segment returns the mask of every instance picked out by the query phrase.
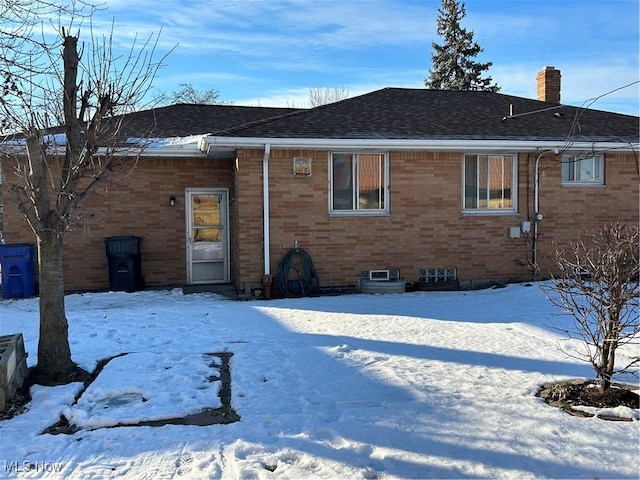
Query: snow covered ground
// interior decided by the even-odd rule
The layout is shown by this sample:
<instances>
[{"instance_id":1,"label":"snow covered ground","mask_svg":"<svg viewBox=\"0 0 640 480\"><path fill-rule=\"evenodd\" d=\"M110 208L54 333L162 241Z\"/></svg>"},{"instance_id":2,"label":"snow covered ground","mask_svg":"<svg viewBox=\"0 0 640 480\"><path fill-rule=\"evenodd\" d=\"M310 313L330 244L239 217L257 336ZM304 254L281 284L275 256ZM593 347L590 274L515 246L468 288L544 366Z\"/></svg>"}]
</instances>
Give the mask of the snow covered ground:
<instances>
[{"instance_id":1,"label":"snow covered ground","mask_svg":"<svg viewBox=\"0 0 640 480\"><path fill-rule=\"evenodd\" d=\"M181 290L69 295L66 300L73 360L92 371L101 359L129 352L109 363L89 390L73 405L80 384L32 388L33 399L26 413L0 423L0 478L226 478L354 479L429 478L638 478L640 433L637 411L623 410L614 413L635 418L631 423L574 417L547 405L534 395L542 383L592 375L591 368L567 357L559 350L579 347L545 326L557 314L536 285L514 284L505 288L466 292L419 292L390 295L364 295L243 302L233 302L212 294L182 294ZM220 382L203 380L210 374L204 353L231 351L232 405L242 420L228 425L106 428L113 424L179 416L220 405L215 393ZM38 299L0 300L0 335L23 333L30 367L37 361ZM73 435L40 434L64 413L83 428Z\"/></svg>"}]
</instances>

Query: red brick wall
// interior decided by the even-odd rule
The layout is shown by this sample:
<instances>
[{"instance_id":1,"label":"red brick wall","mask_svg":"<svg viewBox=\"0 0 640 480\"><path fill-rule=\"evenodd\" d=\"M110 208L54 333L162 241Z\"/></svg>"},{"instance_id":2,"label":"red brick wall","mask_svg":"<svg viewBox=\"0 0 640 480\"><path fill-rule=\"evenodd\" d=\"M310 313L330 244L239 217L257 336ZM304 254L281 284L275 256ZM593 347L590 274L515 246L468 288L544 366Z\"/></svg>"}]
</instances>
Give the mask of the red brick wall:
<instances>
[{"instance_id":1,"label":"red brick wall","mask_svg":"<svg viewBox=\"0 0 640 480\"><path fill-rule=\"evenodd\" d=\"M391 152L390 157L390 215L385 217L330 218L328 211L328 152L274 150L269 159L271 223L271 273L275 274L280 260L296 241L311 255L322 285L352 285L365 269L399 269L407 281L418 281L420 268L456 267L461 280L525 278L530 277L531 235L523 235L518 239L508 238L509 227L517 227L531 215L533 206L533 154L520 154L518 172L519 214L503 216L463 216L461 212L462 152ZM600 188L561 188L559 167L545 168L541 178L540 204L546 216L540 230L539 260L552 238L574 238L583 227L617 219L638 221L638 177L633 156L617 155L606 158L607 186ZM242 266L237 282L259 284L262 273L262 150L241 151L236 200L240 215L238 230L240 249L238 258ZM292 161L295 156L311 157L313 174L309 176L293 176Z\"/></svg>"},{"instance_id":2,"label":"red brick wall","mask_svg":"<svg viewBox=\"0 0 640 480\"><path fill-rule=\"evenodd\" d=\"M185 188L232 188L233 169L231 161L204 159L161 159L142 158L130 175L121 177L116 182L100 186L96 194L88 197L82 205L83 220L75 224L65 237L65 289L70 290L105 289L109 287L108 267L104 239L110 236L129 235L142 237L142 272L147 286L182 284L186 282L185 219ZM35 244L35 239L5 189L4 227L6 243L30 242ZM169 206L169 196L176 196L176 207Z\"/></svg>"},{"instance_id":3,"label":"red brick wall","mask_svg":"<svg viewBox=\"0 0 640 480\"><path fill-rule=\"evenodd\" d=\"M575 241L579 233L587 229L593 230L598 226L614 221L638 223L640 218L639 203L640 199L638 166L636 158L631 154L619 154L607 154L605 158L605 186L583 187L561 187L562 171L558 163L549 159L542 160L540 166L540 211L544 214L539 233L539 259L543 271L548 271L548 254L553 247L554 240L560 242Z\"/></svg>"},{"instance_id":4,"label":"red brick wall","mask_svg":"<svg viewBox=\"0 0 640 480\"><path fill-rule=\"evenodd\" d=\"M420 268L457 267L460 280L523 278L530 276L531 235L510 240L507 229L518 226L533 213L533 176L534 154L520 154L518 172L518 214L503 216L463 216L461 212L462 152L390 152L390 215L382 217L330 217L328 211L328 152L307 150L273 150L269 159L271 273L275 274L282 257L297 243L312 256L322 286L353 285L364 269L400 269L402 276L411 282L417 281ZM241 290L248 281L255 287L260 287L264 267L263 226L262 149L239 150L237 162L203 159L143 159L133 172L88 201L85 206L86 221L73 227L67 237L65 255L65 285L68 290L101 289L110 286L103 238L118 235L143 236L142 271L148 286L183 284L186 280L184 188L230 188L231 281ZM573 239L584 228L616 220L638 222L638 174L635 157L629 154L608 155L605 162L606 186L589 188L561 187L561 167L549 159L541 161L540 206L545 218L540 227L539 260L543 260L554 239ZM5 190L5 236L7 242L33 242L33 237ZM312 176L293 176L292 161L297 156L312 158ZM169 196L176 196L177 206L169 207Z\"/></svg>"},{"instance_id":5,"label":"red brick wall","mask_svg":"<svg viewBox=\"0 0 640 480\"><path fill-rule=\"evenodd\" d=\"M245 282L250 282L255 286L259 286L261 282L264 262L263 236L263 195L262 168L263 150L246 150L237 152L237 167L235 179L235 194L230 212L235 217L231 221L234 233L231 242L232 258L234 267L232 278L237 288L243 288Z\"/></svg>"}]
</instances>

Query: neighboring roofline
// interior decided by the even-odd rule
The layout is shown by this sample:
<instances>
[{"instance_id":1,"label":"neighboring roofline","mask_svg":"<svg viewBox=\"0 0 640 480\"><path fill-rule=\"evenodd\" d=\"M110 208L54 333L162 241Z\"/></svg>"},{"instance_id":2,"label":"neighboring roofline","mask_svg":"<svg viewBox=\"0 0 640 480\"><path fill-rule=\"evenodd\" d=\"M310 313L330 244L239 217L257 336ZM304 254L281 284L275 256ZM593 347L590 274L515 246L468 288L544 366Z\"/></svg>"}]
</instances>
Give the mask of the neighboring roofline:
<instances>
[{"instance_id":1,"label":"neighboring roofline","mask_svg":"<svg viewBox=\"0 0 640 480\"><path fill-rule=\"evenodd\" d=\"M577 150L615 150L623 152L630 152L639 150L640 144L636 143L592 141L586 141L570 142L570 148L565 148L565 141L533 140L454 140L440 139L436 140L412 139L333 139L304 138L232 137L203 136L198 143L198 147L203 153L210 154L218 148L262 148L268 144L272 148L327 149L375 149L398 150L444 151L457 150L474 150L491 152L502 151L534 152L542 149Z\"/></svg>"}]
</instances>

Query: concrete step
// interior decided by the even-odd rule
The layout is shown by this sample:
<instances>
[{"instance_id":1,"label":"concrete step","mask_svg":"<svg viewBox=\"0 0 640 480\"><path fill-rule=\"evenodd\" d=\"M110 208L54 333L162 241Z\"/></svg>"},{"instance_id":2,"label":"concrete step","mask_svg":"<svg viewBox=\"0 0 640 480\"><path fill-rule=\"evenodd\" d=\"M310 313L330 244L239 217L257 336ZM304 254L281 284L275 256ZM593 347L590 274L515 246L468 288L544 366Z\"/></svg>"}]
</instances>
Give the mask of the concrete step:
<instances>
[{"instance_id":1,"label":"concrete step","mask_svg":"<svg viewBox=\"0 0 640 480\"><path fill-rule=\"evenodd\" d=\"M28 372L26 361L27 355L25 351L23 337L21 333L3 336L0 336L0 412L6 409L7 402L13 398L16 392L23 384Z\"/></svg>"}]
</instances>

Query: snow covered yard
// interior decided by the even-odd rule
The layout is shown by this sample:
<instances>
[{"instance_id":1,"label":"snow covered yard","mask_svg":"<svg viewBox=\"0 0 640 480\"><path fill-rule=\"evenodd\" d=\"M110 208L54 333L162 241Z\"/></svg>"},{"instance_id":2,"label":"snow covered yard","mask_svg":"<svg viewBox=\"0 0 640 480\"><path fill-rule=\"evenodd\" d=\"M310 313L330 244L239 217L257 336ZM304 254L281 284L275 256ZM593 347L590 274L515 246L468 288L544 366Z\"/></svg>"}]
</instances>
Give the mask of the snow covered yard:
<instances>
[{"instance_id":1,"label":"snow covered yard","mask_svg":"<svg viewBox=\"0 0 640 480\"><path fill-rule=\"evenodd\" d=\"M534 396L543 383L593 375L589 367L565 356L558 348L579 347L545 327L555 312L537 287L518 284L501 289L466 292L419 292L391 295L364 295L244 302L232 302L211 294L182 295L181 290L71 295L66 300L73 360L92 371L102 359L129 352L108 365L75 406L72 401L82 386L34 387L28 412L0 423L0 478L300 478L638 478L640 433L637 411L616 412L636 419L631 422L572 417ZM193 413L204 407L216 407L215 381L204 381L209 373L202 354L231 351L232 405L242 420L228 425L105 428L123 419L143 421ZM0 335L23 332L30 367L36 363L38 299L0 300ZM63 412L84 427L72 435L40 434L57 421Z\"/></svg>"}]
</instances>

